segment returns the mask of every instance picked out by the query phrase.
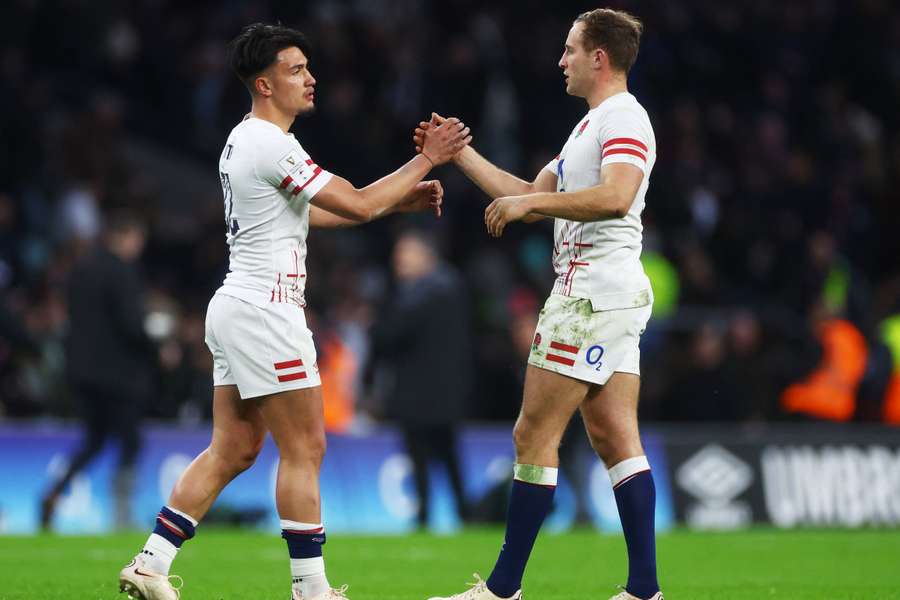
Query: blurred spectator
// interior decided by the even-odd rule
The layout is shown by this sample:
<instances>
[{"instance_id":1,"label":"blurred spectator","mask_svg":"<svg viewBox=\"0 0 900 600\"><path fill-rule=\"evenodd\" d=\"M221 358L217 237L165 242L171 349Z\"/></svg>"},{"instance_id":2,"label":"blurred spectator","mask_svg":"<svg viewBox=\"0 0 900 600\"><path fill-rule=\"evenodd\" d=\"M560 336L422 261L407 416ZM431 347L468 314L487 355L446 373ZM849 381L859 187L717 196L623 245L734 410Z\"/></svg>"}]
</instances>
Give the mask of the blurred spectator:
<instances>
[{"instance_id":1,"label":"blurred spectator","mask_svg":"<svg viewBox=\"0 0 900 600\"><path fill-rule=\"evenodd\" d=\"M121 441L119 461L113 483L115 503L114 525L121 528L130 525L129 503L134 479L133 467L140 447L140 424L153 384L153 346L144 329L145 318L141 278L135 264L142 253L145 241L145 226L133 214L122 212L111 216L102 243L73 269L69 286L69 334L67 342L68 376L84 425L84 437L81 448L75 453L62 477L55 482L42 500L41 523L45 529L51 526L55 505L72 478L96 457L109 439L115 437Z\"/></svg>"},{"instance_id":2,"label":"blurred spectator","mask_svg":"<svg viewBox=\"0 0 900 600\"><path fill-rule=\"evenodd\" d=\"M816 419L835 421L848 421L854 418L856 410L856 394L864 374L868 357L868 349L865 338L856 326L848 320L830 314L824 306L814 307L813 325L823 349L822 359L818 367L806 378L789 386L781 395L781 404L786 412Z\"/></svg>"},{"instance_id":3,"label":"blurred spectator","mask_svg":"<svg viewBox=\"0 0 900 600\"><path fill-rule=\"evenodd\" d=\"M448 265L441 262L434 239L424 232L411 230L399 235L394 247L393 268L397 283L397 291L373 326L373 360L385 362L394 374L394 388L385 396L385 415L400 425L413 466L419 505L417 520L420 527L428 525L429 507L429 483L428 468L431 460L439 461L446 467L458 509L465 519L468 511L457 454L457 428L463 418L470 388L472 366L466 298L459 275Z\"/></svg>"}]
</instances>

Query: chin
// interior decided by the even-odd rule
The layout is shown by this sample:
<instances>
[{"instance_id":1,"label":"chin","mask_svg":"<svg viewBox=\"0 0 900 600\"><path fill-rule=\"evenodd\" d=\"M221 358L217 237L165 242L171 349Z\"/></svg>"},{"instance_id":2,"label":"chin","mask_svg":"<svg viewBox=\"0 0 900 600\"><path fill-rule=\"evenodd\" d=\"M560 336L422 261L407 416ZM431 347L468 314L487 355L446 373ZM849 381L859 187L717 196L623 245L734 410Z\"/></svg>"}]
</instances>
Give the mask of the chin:
<instances>
[{"instance_id":1,"label":"chin","mask_svg":"<svg viewBox=\"0 0 900 600\"><path fill-rule=\"evenodd\" d=\"M316 108L312 102L300 108L297 112L295 116L310 116L315 112Z\"/></svg>"}]
</instances>

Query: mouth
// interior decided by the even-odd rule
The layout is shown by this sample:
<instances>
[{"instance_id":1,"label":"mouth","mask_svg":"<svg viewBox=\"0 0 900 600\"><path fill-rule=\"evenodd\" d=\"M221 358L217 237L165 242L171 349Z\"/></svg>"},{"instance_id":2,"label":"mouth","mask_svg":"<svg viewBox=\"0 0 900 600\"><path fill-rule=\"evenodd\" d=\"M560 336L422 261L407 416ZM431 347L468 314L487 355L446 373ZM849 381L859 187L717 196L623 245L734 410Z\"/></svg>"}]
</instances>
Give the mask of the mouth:
<instances>
[{"instance_id":1,"label":"mouth","mask_svg":"<svg viewBox=\"0 0 900 600\"><path fill-rule=\"evenodd\" d=\"M304 95L304 98L309 101L313 101L314 100L315 92L313 91L311 91Z\"/></svg>"}]
</instances>

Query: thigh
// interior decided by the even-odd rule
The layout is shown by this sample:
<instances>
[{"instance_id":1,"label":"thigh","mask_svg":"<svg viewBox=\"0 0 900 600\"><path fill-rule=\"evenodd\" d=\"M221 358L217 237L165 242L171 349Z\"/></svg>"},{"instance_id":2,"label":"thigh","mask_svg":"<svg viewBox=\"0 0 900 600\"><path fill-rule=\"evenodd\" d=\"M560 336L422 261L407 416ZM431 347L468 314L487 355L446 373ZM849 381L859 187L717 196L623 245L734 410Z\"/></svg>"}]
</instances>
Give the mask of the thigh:
<instances>
[{"instance_id":1,"label":"thigh","mask_svg":"<svg viewBox=\"0 0 900 600\"><path fill-rule=\"evenodd\" d=\"M232 297L220 295L211 303L207 321L207 342L213 354L215 366L214 379L216 385L235 384L244 399L259 398L293 390L318 387L320 383L312 334L306 325L304 313L299 307L287 304L276 304L262 308Z\"/></svg>"},{"instance_id":2,"label":"thigh","mask_svg":"<svg viewBox=\"0 0 900 600\"><path fill-rule=\"evenodd\" d=\"M516 426L517 445L523 436L537 442L543 446L552 447L554 451L558 446L566 427L574 412L585 398L589 387L588 383L528 364L526 375L522 405Z\"/></svg>"},{"instance_id":3,"label":"thigh","mask_svg":"<svg viewBox=\"0 0 900 600\"><path fill-rule=\"evenodd\" d=\"M643 454L639 436L637 412L640 386L640 377L632 373L617 372L612 375L604 386L592 386L580 408L587 432L594 446L606 463L610 465L631 457Z\"/></svg>"},{"instance_id":4,"label":"thigh","mask_svg":"<svg viewBox=\"0 0 900 600\"><path fill-rule=\"evenodd\" d=\"M590 383L603 385L615 372L626 372L639 374L639 342L651 312L651 306L628 309L605 311L593 311L590 300L551 295L541 311L532 348L529 357L529 364Z\"/></svg>"},{"instance_id":5,"label":"thigh","mask_svg":"<svg viewBox=\"0 0 900 600\"><path fill-rule=\"evenodd\" d=\"M316 387L292 390L255 398L252 402L256 404L262 419L270 432L283 458L286 453L319 454L324 452L325 436L323 402L321 387Z\"/></svg>"},{"instance_id":6,"label":"thigh","mask_svg":"<svg viewBox=\"0 0 900 600\"><path fill-rule=\"evenodd\" d=\"M213 433L210 448L217 455L237 459L253 457L259 452L265 439L266 427L258 406L252 401L242 400L236 385L223 385L214 387L213 398Z\"/></svg>"}]
</instances>

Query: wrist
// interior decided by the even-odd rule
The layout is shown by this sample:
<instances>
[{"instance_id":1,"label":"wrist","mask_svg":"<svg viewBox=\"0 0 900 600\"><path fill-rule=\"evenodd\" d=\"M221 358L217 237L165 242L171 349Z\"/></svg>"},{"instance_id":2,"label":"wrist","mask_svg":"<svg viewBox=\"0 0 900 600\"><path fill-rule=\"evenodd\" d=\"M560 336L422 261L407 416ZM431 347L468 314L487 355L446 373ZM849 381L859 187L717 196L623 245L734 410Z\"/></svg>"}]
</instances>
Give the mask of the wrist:
<instances>
[{"instance_id":1,"label":"wrist","mask_svg":"<svg viewBox=\"0 0 900 600\"><path fill-rule=\"evenodd\" d=\"M430 166L430 168L433 168L436 164L434 160L426 153L424 149L419 153L419 156L421 156L427 160Z\"/></svg>"},{"instance_id":2,"label":"wrist","mask_svg":"<svg viewBox=\"0 0 900 600\"><path fill-rule=\"evenodd\" d=\"M522 207L525 211L526 215L530 214L537 209L537 203L535 202L537 194L530 194L528 195L520 196L520 200Z\"/></svg>"}]
</instances>

